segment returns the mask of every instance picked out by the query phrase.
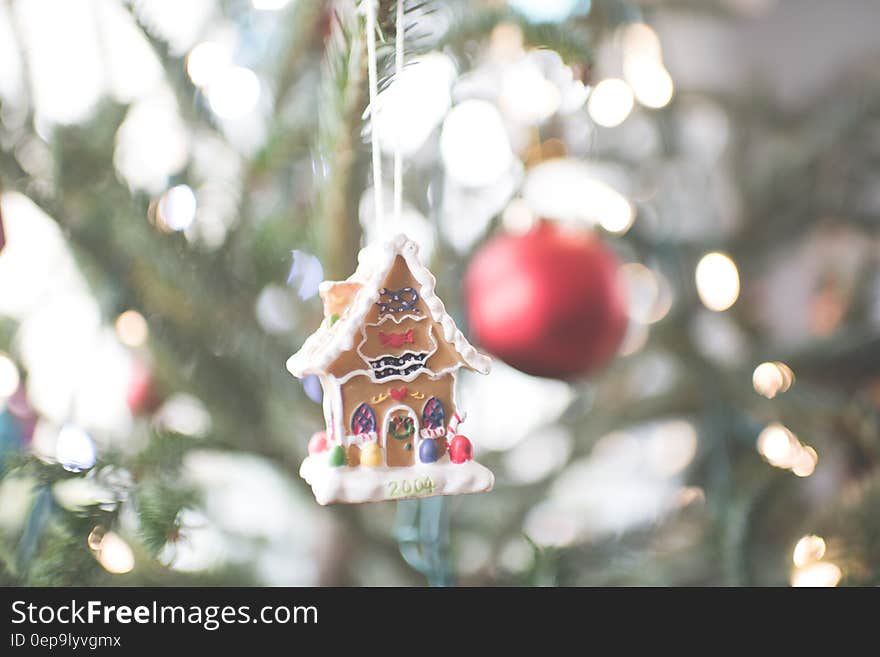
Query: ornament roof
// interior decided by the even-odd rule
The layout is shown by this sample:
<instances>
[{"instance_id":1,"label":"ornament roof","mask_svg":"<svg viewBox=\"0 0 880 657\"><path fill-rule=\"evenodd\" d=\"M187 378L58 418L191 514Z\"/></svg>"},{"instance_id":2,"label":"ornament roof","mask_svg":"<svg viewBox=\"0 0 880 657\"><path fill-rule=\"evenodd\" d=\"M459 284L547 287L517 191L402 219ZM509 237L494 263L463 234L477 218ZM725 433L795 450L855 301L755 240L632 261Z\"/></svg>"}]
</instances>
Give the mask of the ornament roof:
<instances>
[{"instance_id":1,"label":"ornament roof","mask_svg":"<svg viewBox=\"0 0 880 657\"><path fill-rule=\"evenodd\" d=\"M467 367L485 375L489 372L491 362L488 356L480 353L467 340L446 311L443 303L435 293L436 277L419 261L417 244L402 234L389 241L368 246L359 253L357 270L344 282L362 285L340 318L334 322L325 318L321 325L287 361L287 369L298 379L311 374L323 374L340 355L353 348L357 336L365 321L366 315L379 298L383 284L398 254L404 259L409 270L419 286L419 295L426 305L433 320L441 326L445 340L453 346ZM319 286L322 292L329 290L336 282L326 281Z\"/></svg>"}]
</instances>

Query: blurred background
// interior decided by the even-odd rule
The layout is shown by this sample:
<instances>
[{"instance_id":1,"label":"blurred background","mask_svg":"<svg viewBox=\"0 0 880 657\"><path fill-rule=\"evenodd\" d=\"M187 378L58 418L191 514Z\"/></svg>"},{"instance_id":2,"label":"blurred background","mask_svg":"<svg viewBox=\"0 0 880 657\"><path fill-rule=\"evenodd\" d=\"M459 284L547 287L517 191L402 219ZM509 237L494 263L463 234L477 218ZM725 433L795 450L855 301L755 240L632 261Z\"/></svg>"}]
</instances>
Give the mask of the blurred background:
<instances>
[{"instance_id":1,"label":"blurred background","mask_svg":"<svg viewBox=\"0 0 880 657\"><path fill-rule=\"evenodd\" d=\"M475 259L499 236L531 249L526 232L541 217L558 230L593 234L622 287L626 318L612 352L590 356L579 372L531 376L497 360L490 377L462 376L459 396L470 415L463 429L497 479L495 492L442 502L319 507L297 473L310 435L323 426L318 382L291 378L283 365L322 318L317 282L351 274L359 248L373 231L364 21L353 0L0 0L0 583L7 585L422 585L432 570L447 569L460 585L867 585L880 583L880 47L875 34L880 8L873 0L443 0L406 3L407 68L393 79L394 2L379 3L381 103L376 119L387 145L404 154L404 215L452 315L477 343L492 343L469 323L461 281ZM571 348L615 327L600 308L582 308L594 321L564 336ZM413 539L420 512L432 514L441 531L429 544Z\"/></svg>"}]
</instances>

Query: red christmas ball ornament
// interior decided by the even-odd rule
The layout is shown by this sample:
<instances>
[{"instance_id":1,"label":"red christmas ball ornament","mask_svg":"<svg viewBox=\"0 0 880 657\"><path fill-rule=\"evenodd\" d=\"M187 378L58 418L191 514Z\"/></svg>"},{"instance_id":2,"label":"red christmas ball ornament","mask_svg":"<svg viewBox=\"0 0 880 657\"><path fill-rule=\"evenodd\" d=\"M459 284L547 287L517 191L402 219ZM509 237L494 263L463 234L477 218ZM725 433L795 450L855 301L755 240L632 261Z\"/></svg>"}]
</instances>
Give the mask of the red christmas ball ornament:
<instances>
[{"instance_id":1,"label":"red christmas ball ornament","mask_svg":"<svg viewBox=\"0 0 880 657\"><path fill-rule=\"evenodd\" d=\"M131 412L136 415L153 413L161 404L161 399L155 390L152 372L148 365L140 360L134 360L132 364L131 375L126 392L126 402Z\"/></svg>"},{"instance_id":2,"label":"red christmas ball ornament","mask_svg":"<svg viewBox=\"0 0 880 657\"><path fill-rule=\"evenodd\" d=\"M456 464L460 464L473 459L473 449L470 440L463 435L455 435L449 443L449 450L450 460Z\"/></svg>"},{"instance_id":3,"label":"red christmas ball ornament","mask_svg":"<svg viewBox=\"0 0 880 657\"><path fill-rule=\"evenodd\" d=\"M588 375L605 365L615 354L624 336L628 322L624 292L618 278L619 260L593 233L563 230L551 222L543 221L527 233L520 235L505 234L493 239L475 255L466 273L464 287L470 325L477 340L484 348L512 366L526 373L539 376L567 379Z\"/></svg>"},{"instance_id":4,"label":"red christmas ball ornament","mask_svg":"<svg viewBox=\"0 0 880 657\"><path fill-rule=\"evenodd\" d=\"M308 445L308 453L311 455L322 453L328 449L328 442L326 434L324 431L320 431L313 434L310 439Z\"/></svg>"}]
</instances>

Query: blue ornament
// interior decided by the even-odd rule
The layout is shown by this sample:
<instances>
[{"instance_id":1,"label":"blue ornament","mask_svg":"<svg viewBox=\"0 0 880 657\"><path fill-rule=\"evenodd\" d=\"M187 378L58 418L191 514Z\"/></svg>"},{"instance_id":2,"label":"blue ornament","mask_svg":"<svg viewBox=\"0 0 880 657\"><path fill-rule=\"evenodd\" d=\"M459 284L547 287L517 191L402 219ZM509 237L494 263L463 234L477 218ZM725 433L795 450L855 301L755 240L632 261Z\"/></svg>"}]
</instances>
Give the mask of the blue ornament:
<instances>
[{"instance_id":1,"label":"blue ornament","mask_svg":"<svg viewBox=\"0 0 880 657\"><path fill-rule=\"evenodd\" d=\"M300 299L306 300L316 295L319 291L318 287L324 276L322 265L317 257L304 251L292 250L292 263L287 280L289 286L296 289Z\"/></svg>"},{"instance_id":2,"label":"blue ornament","mask_svg":"<svg viewBox=\"0 0 880 657\"><path fill-rule=\"evenodd\" d=\"M309 375L302 379L302 384L304 391L308 398L316 403L321 404L323 400L323 393L321 384L317 375Z\"/></svg>"},{"instance_id":3,"label":"blue ornament","mask_svg":"<svg viewBox=\"0 0 880 657\"><path fill-rule=\"evenodd\" d=\"M422 463L432 463L438 460L439 456L439 451L435 440L431 439L424 439L420 442L419 451L419 458Z\"/></svg>"}]
</instances>

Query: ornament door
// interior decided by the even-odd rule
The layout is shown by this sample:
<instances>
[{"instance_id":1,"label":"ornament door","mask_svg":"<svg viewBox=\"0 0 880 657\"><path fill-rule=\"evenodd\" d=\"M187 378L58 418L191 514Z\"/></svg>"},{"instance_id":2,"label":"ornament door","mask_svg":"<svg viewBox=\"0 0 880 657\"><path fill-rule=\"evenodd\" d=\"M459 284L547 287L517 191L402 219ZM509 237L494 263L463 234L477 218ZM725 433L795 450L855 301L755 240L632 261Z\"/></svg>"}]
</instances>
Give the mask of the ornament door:
<instances>
[{"instance_id":1,"label":"ornament door","mask_svg":"<svg viewBox=\"0 0 880 657\"><path fill-rule=\"evenodd\" d=\"M419 427L416 415L409 407L399 406L389 410L386 415L383 438L385 444L386 462L389 467L406 467L414 464L415 460L416 444Z\"/></svg>"}]
</instances>

